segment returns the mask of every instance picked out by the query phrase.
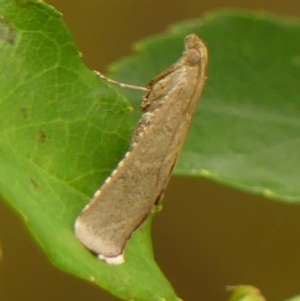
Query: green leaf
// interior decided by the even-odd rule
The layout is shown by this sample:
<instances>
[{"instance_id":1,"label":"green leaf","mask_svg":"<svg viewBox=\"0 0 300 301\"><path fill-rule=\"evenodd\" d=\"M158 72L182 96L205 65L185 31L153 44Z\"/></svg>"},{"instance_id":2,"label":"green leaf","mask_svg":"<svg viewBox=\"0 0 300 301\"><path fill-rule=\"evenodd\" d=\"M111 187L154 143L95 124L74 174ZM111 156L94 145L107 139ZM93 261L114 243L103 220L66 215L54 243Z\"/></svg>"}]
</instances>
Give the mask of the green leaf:
<instances>
[{"instance_id":1,"label":"green leaf","mask_svg":"<svg viewBox=\"0 0 300 301\"><path fill-rule=\"evenodd\" d=\"M229 285L228 290L232 292L230 297L229 301L266 301L264 297L261 295L260 291L256 287L248 285L240 285L238 286L230 286Z\"/></svg>"},{"instance_id":2,"label":"green leaf","mask_svg":"<svg viewBox=\"0 0 300 301\"><path fill-rule=\"evenodd\" d=\"M284 301L300 301L300 295L296 295L298 296L295 296Z\"/></svg>"},{"instance_id":3,"label":"green leaf","mask_svg":"<svg viewBox=\"0 0 300 301\"><path fill-rule=\"evenodd\" d=\"M79 53L69 32L62 20L62 16L51 7L41 2L0 0L0 175L0 191L5 198L23 217L32 233L54 263L64 270L96 283L112 293L126 300L178 300L172 288L159 269L153 258L150 236L151 218L141 230L134 234L126 249L126 263L119 266L111 266L99 260L85 249L76 238L73 232L73 225L76 218L96 190L117 164L127 150L132 131L130 116L131 108L122 96L104 81L100 80L82 64Z\"/></svg>"},{"instance_id":4,"label":"green leaf","mask_svg":"<svg viewBox=\"0 0 300 301\"><path fill-rule=\"evenodd\" d=\"M300 145L300 22L296 20L287 20L264 14L255 14L233 11L226 11L206 15L204 18L188 21L175 25L169 33L140 42L135 46L138 54L112 66L112 77L118 80L140 85L144 85L178 58L182 50L182 38L189 33L196 33L206 42L209 53L209 66L207 83L197 112L194 118L184 147L175 171L176 175L202 176L253 193L289 202L300 202L300 157L299 153ZM127 90L123 91L136 107L140 102L140 94Z\"/></svg>"},{"instance_id":5,"label":"green leaf","mask_svg":"<svg viewBox=\"0 0 300 301\"><path fill-rule=\"evenodd\" d=\"M249 285L238 285L236 286L228 286L227 289L231 294L229 301L267 301L261 293L259 289L253 286ZM298 295L293 297L286 300L284 301L300 301L300 295Z\"/></svg>"}]
</instances>

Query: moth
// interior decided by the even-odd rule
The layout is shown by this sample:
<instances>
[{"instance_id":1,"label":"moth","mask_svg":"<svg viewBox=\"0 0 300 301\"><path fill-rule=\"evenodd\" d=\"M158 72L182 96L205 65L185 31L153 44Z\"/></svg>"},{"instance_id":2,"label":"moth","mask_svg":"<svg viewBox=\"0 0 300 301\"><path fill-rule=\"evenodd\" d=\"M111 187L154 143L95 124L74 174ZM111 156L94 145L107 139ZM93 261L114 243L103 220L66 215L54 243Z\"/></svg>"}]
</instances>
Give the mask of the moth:
<instances>
[{"instance_id":1,"label":"moth","mask_svg":"<svg viewBox=\"0 0 300 301\"><path fill-rule=\"evenodd\" d=\"M205 83L208 57L206 46L197 35L191 34L185 37L185 50L181 58L173 65L149 83L147 87L147 93L141 104L142 116L134 132L129 149L117 167L107 179L78 217L75 224L75 231L76 235L83 245L108 263L119 264L124 262L124 248L131 235L145 221L152 210L162 197L169 181L172 172L186 137L190 123L195 112Z\"/></svg>"}]
</instances>

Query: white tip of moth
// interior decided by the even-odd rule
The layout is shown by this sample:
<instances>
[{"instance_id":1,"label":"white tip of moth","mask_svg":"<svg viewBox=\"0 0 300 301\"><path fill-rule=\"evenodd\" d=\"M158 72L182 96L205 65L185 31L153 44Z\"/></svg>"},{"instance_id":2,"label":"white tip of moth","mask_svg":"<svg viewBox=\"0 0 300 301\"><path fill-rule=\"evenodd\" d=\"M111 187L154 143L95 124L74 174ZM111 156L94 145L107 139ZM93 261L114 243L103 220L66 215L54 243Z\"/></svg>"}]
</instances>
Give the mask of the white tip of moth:
<instances>
[{"instance_id":1,"label":"white tip of moth","mask_svg":"<svg viewBox=\"0 0 300 301\"><path fill-rule=\"evenodd\" d=\"M124 255L122 254L115 257L106 257L100 254L98 256L99 259L103 260L107 263L110 264L117 265L121 264L125 262Z\"/></svg>"}]
</instances>

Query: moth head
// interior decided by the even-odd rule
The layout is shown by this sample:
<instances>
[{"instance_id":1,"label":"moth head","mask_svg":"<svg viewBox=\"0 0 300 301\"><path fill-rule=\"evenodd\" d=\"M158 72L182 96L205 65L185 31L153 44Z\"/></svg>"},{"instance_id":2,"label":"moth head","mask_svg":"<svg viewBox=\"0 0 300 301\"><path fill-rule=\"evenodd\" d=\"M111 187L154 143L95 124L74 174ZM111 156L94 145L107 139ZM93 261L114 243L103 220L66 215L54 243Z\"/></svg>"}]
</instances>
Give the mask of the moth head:
<instances>
[{"instance_id":1,"label":"moth head","mask_svg":"<svg viewBox=\"0 0 300 301\"><path fill-rule=\"evenodd\" d=\"M201 39L196 35L195 34L191 34L185 37L185 58L186 62L190 65L195 65L207 60L207 49L205 45Z\"/></svg>"}]
</instances>

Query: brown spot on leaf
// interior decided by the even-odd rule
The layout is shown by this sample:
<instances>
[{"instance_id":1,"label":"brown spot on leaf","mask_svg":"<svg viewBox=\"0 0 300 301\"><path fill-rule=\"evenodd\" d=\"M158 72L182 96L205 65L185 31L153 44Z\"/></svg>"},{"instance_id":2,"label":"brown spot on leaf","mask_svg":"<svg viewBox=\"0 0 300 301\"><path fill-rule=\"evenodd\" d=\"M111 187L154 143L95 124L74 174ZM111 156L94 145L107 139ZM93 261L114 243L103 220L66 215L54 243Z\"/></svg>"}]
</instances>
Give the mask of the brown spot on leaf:
<instances>
[{"instance_id":1,"label":"brown spot on leaf","mask_svg":"<svg viewBox=\"0 0 300 301\"><path fill-rule=\"evenodd\" d=\"M22 115L22 118L25 119L28 117L28 109L26 107L22 107L20 110Z\"/></svg>"},{"instance_id":2,"label":"brown spot on leaf","mask_svg":"<svg viewBox=\"0 0 300 301\"><path fill-rule=\"evenodd\" d=\"M38 188L38 184L37 183L34 179L30 178L30 181L34 188L37 189Z\"/></svg>"},{"instance_id":3,"label":"brown spot on leaf","mask_svg":"<svg viewBox=\"0 0 300 301\"><path fill-rule=\"evenodd\" d=\"M43 130L39 130L39 143L43 144L46 143L47 139L48 138L46 134Z\"/></svg>"}]
</instances>

